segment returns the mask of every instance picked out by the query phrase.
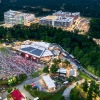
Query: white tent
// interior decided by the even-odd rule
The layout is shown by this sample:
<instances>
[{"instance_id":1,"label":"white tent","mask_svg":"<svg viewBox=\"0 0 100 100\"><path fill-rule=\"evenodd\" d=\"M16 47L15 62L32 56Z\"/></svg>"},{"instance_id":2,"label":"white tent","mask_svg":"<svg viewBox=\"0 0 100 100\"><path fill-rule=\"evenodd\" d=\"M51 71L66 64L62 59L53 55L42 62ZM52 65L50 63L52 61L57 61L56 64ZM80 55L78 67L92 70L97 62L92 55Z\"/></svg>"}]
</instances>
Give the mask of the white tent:
<instances>
[{"instance_id":1,"label":"white tent","mask_svg":"<svg viewBox=\"0 0 100 100\"><path fill-rule=\"evenodd\" d=\"M56 71L59 72L63 74L66 74L66 69L65 68L61 68Z\"/></svg>"},{"instance_id":2,"label":"white tent","mask_svg":"<svg viewBox=\"0 0 100 100\"><path fill-rule=\"evenodd\" d=\"M49 90L51 89L55 89L56 87L54 83L55 83L55 81L51 79L52 78L48 75L44 76L42 78L46 85Z\"/></svg>"}]
</instances>

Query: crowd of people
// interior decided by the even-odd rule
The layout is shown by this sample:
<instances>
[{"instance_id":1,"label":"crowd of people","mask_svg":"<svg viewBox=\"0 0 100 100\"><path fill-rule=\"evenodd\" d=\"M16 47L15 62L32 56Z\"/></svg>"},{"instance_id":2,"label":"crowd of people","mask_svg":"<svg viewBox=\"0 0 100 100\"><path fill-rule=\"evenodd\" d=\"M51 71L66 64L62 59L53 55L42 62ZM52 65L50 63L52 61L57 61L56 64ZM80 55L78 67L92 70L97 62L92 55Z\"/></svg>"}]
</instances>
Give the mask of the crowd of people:
<instances>
[{"instance_id":1,"label":"crowd of people","mask_svg":"<svg viewBox=\"0 0 100 100\"><path fill-rule=\"evenodd\" d=\"M34 62L30 60L28 60L25 58L17 54L10 51L11 52L7 53L0 52L0 75L3 75L3 78L9 78L13 76L16 76L20 74L24 73L28 75L32 73L36 70L41 67L41 65Z\"/></svg>"}]
</instances>

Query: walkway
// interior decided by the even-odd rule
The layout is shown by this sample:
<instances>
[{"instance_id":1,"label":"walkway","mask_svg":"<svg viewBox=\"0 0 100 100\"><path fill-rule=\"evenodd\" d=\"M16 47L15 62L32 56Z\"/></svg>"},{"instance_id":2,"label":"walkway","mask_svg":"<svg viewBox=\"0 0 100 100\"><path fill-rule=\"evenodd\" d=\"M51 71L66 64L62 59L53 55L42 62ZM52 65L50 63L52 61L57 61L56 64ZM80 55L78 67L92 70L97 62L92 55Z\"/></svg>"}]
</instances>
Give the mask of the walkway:
<instances>
[{"instance_id":1,"label":"walkway","mask_svg":"<svg viewBox=\"0 0 100 100\"><path fill-rule=\"evenodd\" d=\"M70 94L71 90L75 87L77 83L80 84L81 84L86 80L81 80L79 81L78 81L74 83L68 87L67 87L63 93L63 95L65 98L65 100L70 100Z\"/></svg>"},{"instance_id":2,"label":"walkway","mask_svg":"<svg viewBox=\"0 0 100 100\"><path fill-rule=\"evenodd\" d=\"M15 87L18 89L19 89L24 96L32 100L34 99L23 87L24 85L33 83L34 82L38 82L39 78L40 80L42 76L46 74L43 74L39 76L39 77L31 79L25 81L21 84ZM2 94L2 96L3 100L6 98L8 93L6 92Z\"/></svg>"}]
</instances>

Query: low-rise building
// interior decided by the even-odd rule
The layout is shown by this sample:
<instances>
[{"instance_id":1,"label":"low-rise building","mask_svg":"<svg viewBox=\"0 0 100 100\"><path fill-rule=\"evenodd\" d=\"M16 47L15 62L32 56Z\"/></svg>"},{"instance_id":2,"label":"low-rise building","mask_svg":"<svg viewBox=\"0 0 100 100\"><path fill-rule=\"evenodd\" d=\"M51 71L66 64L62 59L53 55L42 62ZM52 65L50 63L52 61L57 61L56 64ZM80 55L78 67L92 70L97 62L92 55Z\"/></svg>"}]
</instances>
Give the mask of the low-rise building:
<instances>
[{"instance_id":1,"label":"low-rise building","mask_svg":"<svg viewBox=\"0 0 100 100\"><path fill-rule=\"evenodd\" d=\"M19 46L16 46L14 47L16 51L17 49L17 52L21 54L23 56L28 59L28 58L34 61L35 61L39 62L40 60L45 61L49 61L54 58L58 58L60 56L61 52L61 47L60 49L59 45L51 43L43 42L39 42L33 41L35 42L23 42L25 43Z\"/></svg>"},{"instance_id":2,"label":"low-rise building","mask_svg":"<svg viewBox=\"0 0 100 100\"><path fill-rule=\"evenodd\" d=\"M70 77L68 76L72 76L76 77L78 75L77 68L78 70L78 65L77 67L74 63L70 63L71 65L71 67L63 68L58 69L57 72L59 75L62 74L60 75L65 74L62 76Z\"/></svg>"},{"instance_id":3,"label":"low-rise building","mask_svg":"<svg viewBox=\"0 0 100 100\"><path fill-rule=\"evenodd\" d=\"M52 78L48 75L45 76L44 77L43 75L42 80L46 87L48 91L54 91L56 88L55 81L51 79Z\"/></svg>"},{"instance_id":4,"label":"low-rise building","mask_svg":"<svg viewBox=\"0 0 100 100\"><path fill-rule=\"evenodd\" d=\"M25 100L25 98L21 93L20 91L16 89L16 91L15 89L12 93L11 91L11 97L12 99L10 100Z\"/></svg>"}]
</instances>

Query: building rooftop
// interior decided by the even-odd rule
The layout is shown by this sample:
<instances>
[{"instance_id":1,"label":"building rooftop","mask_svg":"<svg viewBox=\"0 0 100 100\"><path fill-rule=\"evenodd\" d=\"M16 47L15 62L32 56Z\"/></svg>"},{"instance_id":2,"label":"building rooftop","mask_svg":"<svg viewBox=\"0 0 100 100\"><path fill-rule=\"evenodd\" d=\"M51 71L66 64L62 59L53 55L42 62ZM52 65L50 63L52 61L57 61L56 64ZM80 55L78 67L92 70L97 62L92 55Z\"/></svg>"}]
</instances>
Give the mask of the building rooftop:
<instances>
[{"instance_id":1,"label":"building rooftop","mask_svg":"<svg viewBox=\"0 0 100 100\"><path fill-rule=\"evenodd\" d=\"M79 12L73 12L75 13L68 12L58 11L52 14L55 15L79 15L81 13Z\"/></svg>"},{"instance_id":2,"label":"building rooftop","mask_svg":"<svg viewBox=\"0 0 100 100\"><path fill-rule=\"evenodd\" d=\"M14 90L11 94L11 95L13 99L14 100L23 100L21 99L25 98L21 93L19 90Z\"/></svg>"},{"instance_id":3,"label":"building rooftop","mask_svg":"<svg viewBox=\"0 0 100 100\"><path fill-rule=\"evenodd\" d=\"M53 14L53 15L58 14L69 14L70 15L72 13L68 12L58 11L54 13Z\"/></svg>"},{"instance_id":4,"label":"building rooftop","mask_svg":"<svg viewBox=\"0 0 100 100\"><path fill-rule=\"evenodd\" d=\"M46 16L46 19L50 20L54 20L57 19L57 16Z\"/></svg>"},{"instance_id":5,"label":"building rooftop","mask_svg":"<svg viewBox=\"0 0 100 100\"><path fill-rule=\"evenodd\" d=\"M30 46L29 44L24 45L26 44L20 46L22 47L18 50L24 53L31 54L29 55L35 56L39 58L41 57L50 56L54 55L50 49L49 51L49 47L52 45L50 43L42 42L32 42Z\"/></svg>"},{"instance_id":6,"label":"building rooftop","mask_svg":"<svg viewBox=\"0 0 100 100\"><path fill-rule=\"evenodd\" d=\"M42 78L45 82L45 84L46 84L48 88L52 88L56 87L54 83L55 83L51 78L49 75L45 75L47 76L43 76Z\"/></svg>"},{"instance_id":7,"label":"building rooftop","mask_svg":"<svg viewBox=\"0 0 100 100\"><path fill-rule=\"evenodd\" d=\"M77 70L78 68L78 67L75 63L71 62L70 63L72 66L72 68Z\"/></svg>"},{"instance_id":8,"label":"building rooftop","mask_svg":"<svg viewBox=\"0 0 100 100\"><path fill-rule=\"evenodd\" d=\"M72 17L65 17L65 18L61 16L46 16L48 17L44 17L39 20L52 20L62 22L69 22L75 19Z\"/></svg>"},{"instance_id":9,"label":"building rooftop","mask_svg":"<svg viewBox=\"0 0 100 100\"><path fill-rule=\"evenodd\" d=\"M58 74L59 72L65 74L66 74L66 69L65 68L61 68L57 70Z\"/></svg>"},{"instance_id":10,"label":"building rooftop","mask_svg":"<svg viewBox=\"0 0 100 100\"><path fill-rule=\"evenodd\" d=\"M53 15L49 16L43 17L39 20L55 20L59 17L55 16L51 16Z\"/></svg>"},{"instance_id":11,"label":"building rooftop","mask_svg":"<svg viewBox=\"0 0 100 100\"><path fill-rule=\"evenodd\" d=\"M57 17L59 18L55 20L61 22L69 22L75 19L72 17L65 17L67 18Z\"/></svg>"},{"instance_id":12,"label":"building rooftop","mask_svg":"<svg viewBox=\"0 0 100 100\"><path fill-rule=\"evenodd\" d=\"M8 11L4 13L9 14L16 15L21 13L22 12L11 10Z\"/></svg>"}]
</instances>

